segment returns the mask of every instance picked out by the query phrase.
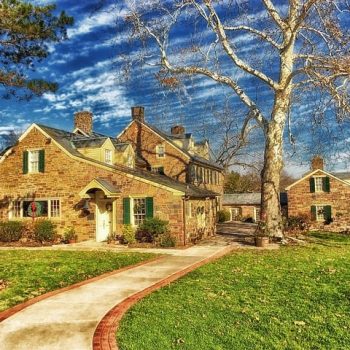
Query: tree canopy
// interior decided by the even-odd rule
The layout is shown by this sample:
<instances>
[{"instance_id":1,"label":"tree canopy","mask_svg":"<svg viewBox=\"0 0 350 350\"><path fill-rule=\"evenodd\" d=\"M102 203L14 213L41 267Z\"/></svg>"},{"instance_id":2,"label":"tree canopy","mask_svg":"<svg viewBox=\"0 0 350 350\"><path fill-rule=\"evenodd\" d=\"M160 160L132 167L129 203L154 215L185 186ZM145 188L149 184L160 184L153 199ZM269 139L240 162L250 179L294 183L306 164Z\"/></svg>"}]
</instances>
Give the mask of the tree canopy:
<instances>
[{"instance_id":1,"label":"tree canopy","mask_svg":"<svg viewBox=\"0 0 350 350\"><path fill-rule=\"evenodd\" d=\"M58 88L56 83L33 77L33 73L35 69L35 65L49 56L49 44L56 43L66 39L67 37L66 28L73 24L73 18L62 12L58 15L55 15L56 5L36 5L25 2L21 0L0 0L0 85L5 90L4 97L16 96L22 98L29 98L35 95L39 96L48 91L54 92Z\"/></svg>"}]
</instances>

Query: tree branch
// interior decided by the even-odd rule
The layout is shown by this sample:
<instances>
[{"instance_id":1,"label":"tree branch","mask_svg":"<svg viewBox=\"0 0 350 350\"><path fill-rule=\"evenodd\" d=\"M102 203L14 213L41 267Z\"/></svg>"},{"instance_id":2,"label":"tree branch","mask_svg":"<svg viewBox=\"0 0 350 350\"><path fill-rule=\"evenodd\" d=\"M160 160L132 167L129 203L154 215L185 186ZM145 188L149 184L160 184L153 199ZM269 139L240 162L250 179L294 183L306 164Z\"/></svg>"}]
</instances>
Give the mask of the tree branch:
<instances>
[{"instance_id":1,"label":"tree branch","mask_svg":"<svg viewBox=\"0 0 350 350\"><path fill-rule=\"evenodd\" d=\"M276 48L281 50L282 46L275 41L267 34L254 28L247 26L241 25L239 26L224 26L224 30L231 31L247 31L258 36L266 41Z\"/></svg>"}]
</instances>

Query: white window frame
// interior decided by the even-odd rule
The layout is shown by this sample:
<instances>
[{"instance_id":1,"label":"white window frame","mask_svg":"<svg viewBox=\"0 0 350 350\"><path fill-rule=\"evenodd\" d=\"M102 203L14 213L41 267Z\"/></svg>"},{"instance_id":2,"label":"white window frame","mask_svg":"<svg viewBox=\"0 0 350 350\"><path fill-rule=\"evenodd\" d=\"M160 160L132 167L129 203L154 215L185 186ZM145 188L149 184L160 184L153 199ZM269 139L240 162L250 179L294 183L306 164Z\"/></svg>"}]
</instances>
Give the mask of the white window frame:
<instances>
[{"instance_id":1,"label":"white window frame","mask_svg":"<svg viewBox=\"0 0 350 350\"><path fill-rule=\"evenodd\" d=\"M231 221L235 220L234 219L234 217L240 216L241 208L237 207L232 207L231 209L230 207Z\"/></svg>"},{"instance_id":2,"label":"white window frame","mask_svg":"<svg viewBox=\"0 0 350 350\"><path fill-rule=\"evenodd\" d=\"M39 173L39 161L40 155L39 157L40 151L41 150L37 149L35 150L28 150L28 173ZM35 154L35 159L34 157ZM35 163L35 167L34 165Z\"/></svg>"},{"instance_id":3,"label":"white window frame","mask_svg":"<svg viewBox=\"0 0 350 350\"><path fill-rule=\"evenodd\" d=\"M135 227L137 227L144 221L141 221L140 224L137 224L135 218L135 214L134 209L135 205L135 201L140 200L144 200L145 204L145 211L143 220L146 218L146 197L141 197L141 196L139 197L135 197L131 198L130 203L131 206L130 211L130 216L131 225Z\"/></svg>"},{"instance_id":4,"label":"white window frame","mask_svg":"<svg viewBox=\"0 0 350 350\"><path fill-rule=\"evenodd\" d=\"M316 209L316 221L323 221L325 220L324 215L324 209L325 205L315 205ZM323 211L320 213L318 212Z\"/></svg>"},{"instance_id":5,"label":"white window frame","mask_svg":"<svg viewBox=\"0 0 350 350\"><path fill-rule=\"evenodd\" d=\"M104 155L105 161L105 163L112 165L113 163L113 154L112 150L108 149L105 149Z\"/></svg>"},{"instance_id":6,"label":"white window frame","mask_svg":"<svg viewBox=\"0 0 350 350\"><path fill-rule=\"evenodd\" d=\"M158 144L156 147L156 157L159 158L164 159L165 157L165 144ZM162 151L159 150L162 149Z\"/></svg>"},{"instance_id":7,"label":"white window frame","mask_svg":"<svg viewBox=\"0 0 350 350\"><path fill-rule=\"evenodd\" d=\"M61 219L62 204L62 200L59 198L49 198L51 199L43 198L36 198L35 201L47 201L48 203L48 215L44 218L55 220ZM19 220L17 219L26 220L31 220L31 218L29 217L25 217L24 214L23 209L23 205L24 201L32 201L29 199L22 199L19 201L13 201L10 203L9 218L11 220ZM58 210L58 216L52 216L52 202L56 202L54 201L58 201L59 205ZM14 216L14 203L18 203L19 202L20 204L20 216Z\"/></svg>"},{"instance_id":8,"label":"white window frame","mask_svg":"<svg viewBox=\"0 0 350 350\"><path fill-rule=\"evenodd\" d=\"M324 192L323 189L323 178L325 177L317 176L315 178L314 176L315 188L315 192Z\"/></svg>"}]
</instances>

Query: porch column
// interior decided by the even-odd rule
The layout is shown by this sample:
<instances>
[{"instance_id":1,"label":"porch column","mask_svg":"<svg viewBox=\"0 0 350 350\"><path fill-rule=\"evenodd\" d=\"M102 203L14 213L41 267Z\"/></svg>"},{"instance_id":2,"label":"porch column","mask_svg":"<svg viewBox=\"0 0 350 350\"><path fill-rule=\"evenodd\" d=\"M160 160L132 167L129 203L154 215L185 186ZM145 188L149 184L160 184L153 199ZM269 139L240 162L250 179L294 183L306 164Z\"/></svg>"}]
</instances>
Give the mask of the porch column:
<instances>
[{"instance_id":1,"label":"porch column","mask_svg":"<svg viewBox=\"0 0 350 350\"><path fill-rule=\"evenodd\" d=\"M117 199L114 199L112 203L112 233L115 233L117 228Z\"/></svg>"}]
</instances>

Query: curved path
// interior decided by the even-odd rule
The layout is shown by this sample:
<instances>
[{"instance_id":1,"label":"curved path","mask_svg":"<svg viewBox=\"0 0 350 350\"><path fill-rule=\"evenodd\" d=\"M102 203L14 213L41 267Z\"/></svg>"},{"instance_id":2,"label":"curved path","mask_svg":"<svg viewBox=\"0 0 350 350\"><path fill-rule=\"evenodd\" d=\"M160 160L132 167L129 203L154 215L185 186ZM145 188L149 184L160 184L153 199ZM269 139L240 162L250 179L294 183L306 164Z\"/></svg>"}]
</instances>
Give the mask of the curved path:
<instances>
[{"instance_id":1,"label":"curved path","mask_svg":"<svg viewBox=\"0 0 350 350\"><path fill-rule=\"evenodd\" d=\"M171 250L171 254L157 260L121 272L64 292L38 302L13 315L0 323L0 342L2 350L61 350L65 349L84 350L92 349L94 332L101 319L105 316L107 312L125 299L168 278L173 275L189 268L207 259L224 253L235 247L235 244L229 246L225 243L212 242L205 245L196 246L183 250Z\"/></svg>"}]
</instances>

